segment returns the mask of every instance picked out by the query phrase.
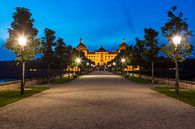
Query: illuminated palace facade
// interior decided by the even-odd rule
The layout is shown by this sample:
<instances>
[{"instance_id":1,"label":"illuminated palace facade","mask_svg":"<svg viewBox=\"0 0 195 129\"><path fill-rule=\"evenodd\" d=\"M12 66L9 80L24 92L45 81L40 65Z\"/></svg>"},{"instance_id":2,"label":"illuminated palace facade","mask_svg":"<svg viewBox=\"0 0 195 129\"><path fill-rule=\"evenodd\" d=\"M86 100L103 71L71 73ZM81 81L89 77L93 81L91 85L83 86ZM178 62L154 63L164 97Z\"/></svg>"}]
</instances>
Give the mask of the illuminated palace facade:
<instances>
[{"instance_id":1,"label":"illuminated palace facade","mask_svg":"<svg viewBox=\"0 0 195 129\"><path fill-rule=\"evenodd\" d=\"M118 50L116 51L111 51L113 52L105 50L103 47L99 48L97 51L91 52L89 51L83 42L81 38L80 41L80 42L76 49L77 51L82 52L84 53L87 58L96 63L94 64L97 66L103 66L107 65L108 62L113 60L118 54L121 50L125 50L128 46L125 41L124 39L123 41L120 45Z\"/></svg>"}]
</instances>

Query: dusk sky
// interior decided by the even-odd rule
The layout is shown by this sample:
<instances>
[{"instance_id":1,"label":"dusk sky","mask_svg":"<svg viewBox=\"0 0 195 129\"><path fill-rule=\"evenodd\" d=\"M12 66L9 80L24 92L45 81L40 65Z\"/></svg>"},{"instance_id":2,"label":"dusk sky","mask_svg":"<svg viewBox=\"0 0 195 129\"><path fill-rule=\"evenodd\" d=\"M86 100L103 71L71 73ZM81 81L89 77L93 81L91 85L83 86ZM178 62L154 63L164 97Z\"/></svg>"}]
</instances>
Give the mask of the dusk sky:
<instances>
[{"instance_id":1,"label":"dusk sky","mask_svg":"<svg viewBox=\"0 0 195 129\"><path fill-rule=\"evenodd\" d=\"M128 44L135 44L135 37L143 38L143 29L146 27L151 27L159 31L161 26L162 27L167 20L167 11L174 5L178 6L179 10L183 11L185 17L188 18L188 22L191 30L195 33L195 1L193 0L125 0L0 0L0 61L5 60L14 60L14 54L3 48L3 45L6 40L8 35L7 30L10 26L11 22L13 21L12 16L13 12L15 12L15 7L24 7L29 8L35 20L34 26L39 30L39 38L43 35L44 28L48 28L52 29L56 31L56 36L64 38L65 42L70 45L74 47L79 44L79 40L82 36L84 42L89 50L97 50L100 46L104 46L108 50L113 50L117 49L123 38L126 38ZM167 41L162 37L160 32L159 39L160 44L165 43ZM195 46L195 38L193 36L191 40Z\"/></svg>"}]
</instances>

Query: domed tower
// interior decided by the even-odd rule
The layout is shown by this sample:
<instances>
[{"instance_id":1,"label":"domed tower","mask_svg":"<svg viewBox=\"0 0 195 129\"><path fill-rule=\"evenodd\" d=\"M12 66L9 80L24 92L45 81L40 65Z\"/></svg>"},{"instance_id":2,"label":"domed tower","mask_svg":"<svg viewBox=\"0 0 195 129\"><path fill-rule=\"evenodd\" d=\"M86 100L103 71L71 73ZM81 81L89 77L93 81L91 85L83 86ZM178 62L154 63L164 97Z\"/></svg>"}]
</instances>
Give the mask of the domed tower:
<instances>
[{"instance_id":1,"label":"domed tower","mask_svg":"<svg viewBox=\"0 0 195 129\"><path fill-rule=\"evenodd\" d=\"M124 38L123 40L119 47L119 52L126 49L128 46L126 43L126 40Z\"/></svg>"},{"instance_id":2,"label":"domed tower","mask_svg":"<svg viewBox=\"0 0 195 129\"><path fill-rule=\"evenodd\" d=\"M79 45L76 47L76 50L80 52L84 52L86 56L87 52L87 48L84 44L82 39L81 37Z\"/></svg>"},{"instance_id":3,"label":"domed tower","mask_svg":"<svg viewBox=\"0 0 195 129\"><path fill-rule=\"evenodd\" d=\"M79 45L77 46L76 50L82 52L87 50L87 49L83 42L82 38L81 37Z\"/></svg>"}]
</instances>

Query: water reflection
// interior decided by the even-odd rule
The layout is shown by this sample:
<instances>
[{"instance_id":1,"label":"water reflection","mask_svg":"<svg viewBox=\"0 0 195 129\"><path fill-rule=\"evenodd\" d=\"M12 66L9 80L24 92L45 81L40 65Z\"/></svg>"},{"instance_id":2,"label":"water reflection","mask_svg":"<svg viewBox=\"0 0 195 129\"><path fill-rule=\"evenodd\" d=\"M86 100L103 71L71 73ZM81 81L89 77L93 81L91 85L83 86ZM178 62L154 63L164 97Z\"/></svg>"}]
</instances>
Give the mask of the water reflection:
<instances>
[{"instance_id":1,"label":"water reflection","mask_svg":"<svg viewBox=\"0 0 195 129\"><path fill-rule=\"evenodd\" d=\"M17 81L14 79L0 79L0 83L10 82L13 81Z\"/></svg>"}]
</instances>

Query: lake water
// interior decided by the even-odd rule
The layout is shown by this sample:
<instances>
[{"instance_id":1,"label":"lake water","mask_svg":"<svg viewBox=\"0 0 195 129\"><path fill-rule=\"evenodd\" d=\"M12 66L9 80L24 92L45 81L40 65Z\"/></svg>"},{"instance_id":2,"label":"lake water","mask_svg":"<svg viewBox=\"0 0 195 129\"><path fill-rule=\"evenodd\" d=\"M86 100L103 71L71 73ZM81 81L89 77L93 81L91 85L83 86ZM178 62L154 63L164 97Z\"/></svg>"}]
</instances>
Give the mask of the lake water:
<instances>
[{"instance_id":1,"label":"lake water","mask_svg":"<svg viewBox=\"0 0 195 129\"><path fill-rule=\"evenodd\" d=\"M0 83L10 82L13 81L17 81L13 79L0 79Z\"/></svg>"}]
</instances>

